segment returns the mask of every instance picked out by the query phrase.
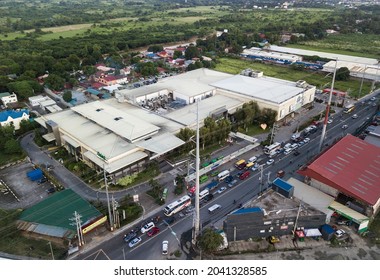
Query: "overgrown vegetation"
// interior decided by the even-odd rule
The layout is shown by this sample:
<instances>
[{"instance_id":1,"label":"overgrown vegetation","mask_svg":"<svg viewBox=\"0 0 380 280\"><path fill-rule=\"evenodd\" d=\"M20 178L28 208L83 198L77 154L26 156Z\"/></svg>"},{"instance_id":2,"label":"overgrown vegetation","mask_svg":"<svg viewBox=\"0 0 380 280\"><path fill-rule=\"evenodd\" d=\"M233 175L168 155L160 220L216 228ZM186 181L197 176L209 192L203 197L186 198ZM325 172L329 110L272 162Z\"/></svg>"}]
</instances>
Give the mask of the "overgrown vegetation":
<instances>
[{"instance_id":1,"label":"overgrown vegetation","mask_svg":"<svg viewBox=\"0 0 380 280\"><path fill-rule=\"evenodd\" d=\"M42 240L32 239L23 235L23 232L18 230L16 225L16 221L20 214L20 210L4 210L0 209L0 233L2 237L0 240L0 245L1 251L7 253L22 257L22 256L39 259L43 259L50 260L52 259L50 247L46 240ZM53 243L51 243L54 256L55 259L64 259L67 246L62 245L61 247Z\"/></svg>"}]
</instances>

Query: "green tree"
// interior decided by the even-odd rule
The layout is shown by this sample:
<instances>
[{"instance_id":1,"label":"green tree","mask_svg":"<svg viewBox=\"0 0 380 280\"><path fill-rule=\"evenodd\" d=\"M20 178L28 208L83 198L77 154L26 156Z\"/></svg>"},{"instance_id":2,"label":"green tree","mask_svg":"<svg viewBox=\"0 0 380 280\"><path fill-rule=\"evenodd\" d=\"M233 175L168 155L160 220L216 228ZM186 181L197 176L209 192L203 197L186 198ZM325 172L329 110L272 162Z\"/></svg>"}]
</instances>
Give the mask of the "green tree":
<instances>
[{"instance_id":1,"label":"green tree","mask_svg":"<svg viewBox=\"0 0 380 280\"><path fill-rule=\"evenodd\" d=\"M187 60L191 60L193 58L199 57L199 51L197 47L195 46L190 46L186 49L185 53L185 57Z\"/></svg>"},{"instance_id":2,"label":"green tree","mask_svg":"<svg viewBox=\"0 0 380 280\"><path fill-rule=\"evenodd\" d=\"M50 89L55 90L59 90L63 88L65 80L59 76L55 74L51 74L46 78L45 83Z\"/></svg>"},{"instance_id":3,"label":"green tree","mask_svg":"<svg viewBox=\"0 0 380 280\"><path fill-rule=\"evenodd\" d=\"M336 70L336 80L341 81L346 81L350 79L350 72L348 68L346 67L342 67Z\"/></svg>"},{"instance_id":4,"label":"green tree","mask_svg":"<svg viewBox=\"0 0 380 280\"><path fill-rule=\"evenodd\" d=\"M63 93L63 97L64 101L69 102L72 100L72 92L68 90Z\"/></svg>"},{"instance_id":5,"label":"green tree","mask_svg":"<svg viewBox=\"0 0 380 280\"><path fill-rule=\"evenodd\" d=\"M19 142L17 140L12 138L6 141L4 147L4 152L7 154L18 154L22 152L22 149Z\"/></svg>"},{"instance_id":6,"label":"green tree","mask_svg":"<svg viewBox=\"0 0 380 280\"><path fill-rule=\"evenodd\" d=\"M152 52L155 53L159 52L163 50L163 46L161 45L153 45L148 48L148 52Z\"/></svg>"},{"instance_id":7,"label":"green tree","mask_svg":"<svg viewBox=\"0 0 380 280\"><path fill-rule=\"evenodd\" d=\"M215 252L223 243L223 238L220 234L209 228L207 228L198 238L198 247L204 251L204 252L209 253Z\"/></svg>"}]
</instances>

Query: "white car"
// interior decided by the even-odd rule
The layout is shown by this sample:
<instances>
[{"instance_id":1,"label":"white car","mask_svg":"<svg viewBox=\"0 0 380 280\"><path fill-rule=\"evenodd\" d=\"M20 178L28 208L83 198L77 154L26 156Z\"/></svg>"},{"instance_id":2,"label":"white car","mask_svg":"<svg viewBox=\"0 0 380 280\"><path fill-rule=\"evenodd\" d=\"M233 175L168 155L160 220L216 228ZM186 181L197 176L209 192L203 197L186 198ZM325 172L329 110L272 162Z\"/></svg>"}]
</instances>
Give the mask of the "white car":
<instances>
[{"instance_id":1,"label":"white car","mask_svg":"<svg viewBox=\"0 0 380 280\"><path fill-rule=\"evenodd\" d=\"M216 193L220 194L224 192L227 188L225 187L221 187Z\"/></svg>"},{"instance_id":2,"label":"white car","mask_svg":"<svg viewBox=\"0 0 380 280\"><path fill-rule=\"evenodd\" d=\"M344 125L343 124L342 129L347 129L348 127L348 125Z\"/></svg>"},{"instance_id":3,"label":"white car","mask_svg":"<svg viewBox=\"0 0 380 280\"><path fill-rule=\"evenodd\" d=\"M310 142L310 138L306 138L303 140L305 143L305 144Z\"/></svg>"},{"instance_id":4,"label":"white car","mask_svg":"<svg viewBox=\"0 0 380 280\"><path fill-rule=\"evenodd\" d=\"M162 253L163 255L167 255L168 253L168 246L169 242L166 240L162 242Z\"/></svg>"},{"instance_id":5,"label":"white car","mask_svg":"<svg viewBox=\"0 0 380 280\"><path fill-rule=\"evenodd\" d=\"M131 248L135 246L139 243L140 243L142 239L139 237L137 237L133 239L129 242L129 247Z\"/></svg>"},{"instance_id":6,"label":"white car","mask_svg":"<svg viewBox=\"0 0 380 280\"><path fill-rule=\"evenodd\" d=\"M333 121L334 120L330 119L326 122L329 124L331 124Z\"/></svg>"},{"instance_id":7,"label":"white car","mask_svg":"<svg viewBox=\"0 0 380 280\"><path fill-rule=\"evenodd\" d=\"M346 232L342 229L340 229L336 231L335 234L337 238L340 238L346 234Z\"/></svg>"},{"instance_id":8,"label":"white car","mask_svg":"<svg viewBox=\"0 0 380 280\"><path fill-rule=\"evenodd\" d=\"M141 229L141 233L143 233L143 234L148 231L154 227L155 227L155 224L153 222L149 222L149 223L142 227Z\"/></svg>"},{"instance_id":9,"label":"white car","mask_svg":"<svg viewBox=\"0 0 380 280\"><path fill-rule=\"evenodd\" d=\"M257 163L255 163L255 165L250 169L253 171L255 171L259 169L260 167L261 166Z\"/></svg>"},{"instance_id":10,"label":"white car","mask_svg":"<svg viewBox=\"0 0 380 280\"><path fill-rule=\"evenodd\" d=\"M285 155L287 155L291 153L292 151L292 150L290 147L288 150L287 148L284 152Z\"/></svg>"},{"instance_id":11,"label":"white car","mask_svg":"<svg viewBox=\"0 0 380 280\"><path fill-rule=\"evenodd\" d=\"M359 115L355 114L351 117L354 119L358 118L358 116Z\"/></svg>"},{"instance_id":12,"label":"white car","mask_svg":"<svg viewBox=\"0 0 380 280\"><path fill-rule=\"evenodd\" d=\"M371 97L370 99L371 101L375 101L376 99L376 97Z\"/></svg>"},{"instance_id":13,"label":"white car","mask_svg":"<svg viewBox=\"0 0 380 280\"><path fill-rule=\"evenodd\" d=\"M274 163L274 159L269 159L266 163L266 165L270 165Z\"/></svg>"}]
</instances>

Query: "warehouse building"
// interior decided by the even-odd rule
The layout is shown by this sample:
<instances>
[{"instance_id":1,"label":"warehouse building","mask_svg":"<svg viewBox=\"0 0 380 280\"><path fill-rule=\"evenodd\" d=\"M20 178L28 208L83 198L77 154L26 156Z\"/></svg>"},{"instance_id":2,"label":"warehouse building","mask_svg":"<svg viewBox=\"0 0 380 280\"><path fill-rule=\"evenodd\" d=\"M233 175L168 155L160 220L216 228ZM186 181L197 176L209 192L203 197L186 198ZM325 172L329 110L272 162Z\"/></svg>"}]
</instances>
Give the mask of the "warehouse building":
<instances>
[{"instance_id":1,"label":"warehouse building","mask_svg":"<svg viewBox=\"0 0 380 280\"><path fill-rule=\"evenodd\" d=\"M370 219L374 217L379 210L380 204L380 191L379 176L380 164L379 158L380 152L380 148L364 141L351 135L347 135L338 142L332 147L323 153L315 160L297 173L305 176L307 184L333 197L334 201L329 206L330 209L345 217L355 223L359 232L367 230Z\"/></svg>"}]
</instances>

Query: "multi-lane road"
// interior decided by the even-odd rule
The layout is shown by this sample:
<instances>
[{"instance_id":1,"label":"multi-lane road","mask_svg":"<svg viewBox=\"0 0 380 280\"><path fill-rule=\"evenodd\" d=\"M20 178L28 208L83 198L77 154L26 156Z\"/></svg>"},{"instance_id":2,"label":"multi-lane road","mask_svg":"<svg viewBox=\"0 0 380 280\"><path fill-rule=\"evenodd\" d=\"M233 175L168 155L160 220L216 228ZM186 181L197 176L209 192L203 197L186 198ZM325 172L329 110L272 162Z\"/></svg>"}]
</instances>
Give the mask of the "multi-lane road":
<instances>
[{"instance_id":1,"label":"multi-lane road","mask_svg":"<svg viewBox=\"0 0 380 280\"><path fill-rule=\"evenodd\" d=\"M278 170L285 170L285 179L294 176L298 176L295 171L302 165L306 163L319 153L319 149L321 133L321 128L309 136L310 142L298 148L299 155L295 156L293 152L287 155L281 154L274 158L274 164L267 166L265 164L268 159L264 154L259 157L259 161L263 166L263 172L257 171L251 171L251 175L246 180L238 180L236 185L219 194L215 194L213 200L201 205L201 223L205 226L210 226L219 221L236 208L241 203L243 204L257 195L262 190L268 187L268 182L274 180ZM137 260L146 259L165 259L176 250L180 248L180 240L183 233L191 230L193 222L193 216L191 212L186 215L181 217L176 214L176 222L168 227L161 220L157 225L160 229L159 233L153 237L149 237L145 234L139 234L143 241L133 248L129 248L127 243L123 241L123 236L128 230L115 235L111 238L101 243L97 246L77 256L76 259L88 259L103 258L100 256L106 256L110 259L120 260L125 259L133 259ZM376 113L376 107L366 104L359 104L353 113L348 114L334 115L333 122L327 125L327 134L323 144L323 148L331 144L336 140L347 134L353 134L355 130ZM162 255L161 246L164 240L169 240L169 255ZM207 210L210 206L217 203L223 207L214 214L209 214ZM222 181L214 191L227 184ZM238 172L238 169L231 174L235 177ZM352 114L357 114L358 118L352 118ZM346 129L341 128L344 125L348 125ZM163 218L164 216L162 212L158 214ZM262 173L264 178L259 179Z\"/></svg>"}]
</instances>

